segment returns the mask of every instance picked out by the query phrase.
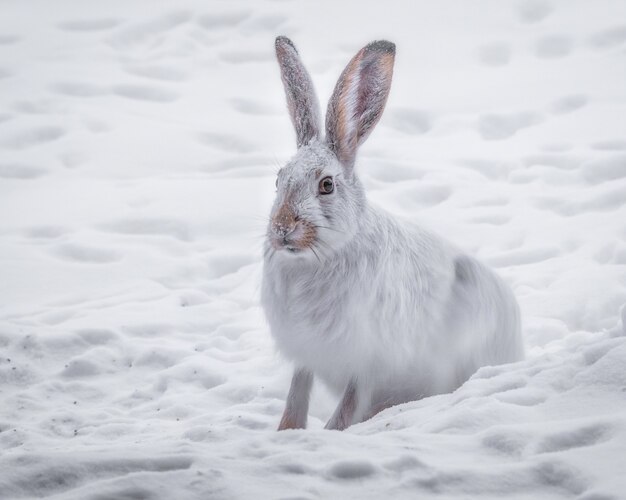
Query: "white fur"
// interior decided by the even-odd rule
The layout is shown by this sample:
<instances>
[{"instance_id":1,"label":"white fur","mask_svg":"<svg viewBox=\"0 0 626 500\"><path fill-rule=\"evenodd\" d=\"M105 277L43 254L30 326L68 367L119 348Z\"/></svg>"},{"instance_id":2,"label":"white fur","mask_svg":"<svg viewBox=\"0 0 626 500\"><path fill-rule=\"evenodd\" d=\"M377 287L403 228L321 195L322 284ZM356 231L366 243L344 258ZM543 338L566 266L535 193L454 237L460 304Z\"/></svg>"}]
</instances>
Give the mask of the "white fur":
<instances>
[{"instance_id":1,"label":"white fur","mask_svg":"<svg viewBox=\"0 0 626 500\"><path fill-rule=\"evenodd\" d=\"M358 388L358 407L351 422L361 421L384 407L456 389L480 367L520 360L523 356L518 305L511 291L491 270L435 235L397 219L368 204L356 174L341 165L325 143L313 139L279 172L278 191L272 215L286 202L301 219L318 226L316 244L312 249L293 254L270 244L275 232L270 223L263 274L262 303L278 348L298 369L311 371L337 393L341 393L352 380ZM331 175L336 182L333 195L318 195L318 179Z\"/></svg>"}]
</instances>

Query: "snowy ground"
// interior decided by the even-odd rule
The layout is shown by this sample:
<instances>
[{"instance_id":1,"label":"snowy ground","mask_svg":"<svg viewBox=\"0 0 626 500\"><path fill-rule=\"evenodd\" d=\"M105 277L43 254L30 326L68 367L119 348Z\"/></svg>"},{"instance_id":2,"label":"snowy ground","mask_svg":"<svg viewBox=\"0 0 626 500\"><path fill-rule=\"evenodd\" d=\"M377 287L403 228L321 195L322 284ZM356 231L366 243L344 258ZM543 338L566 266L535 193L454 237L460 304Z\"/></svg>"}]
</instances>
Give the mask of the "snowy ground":
<instances>
[{"instance_id":1,"label":"snowy ground","mask_svg":"<svg viewBox=\"0 0 626 500\"><path fill-rule=\"evenodd\" d=\"M577 1L300 2L276 1L84 2L0 1L0 498L133 499L497 498L607 500L626 498L626 317L626 232L626 1ZM258 303L261 243L278 166L294 152L295 144L273 53L274 36L285 33L296 42L325 102L343 66L363 44L384 37L398 43L394 81L386 114L360 155L358 168L371 199L392 212L427 225L488 262L512 285L522 306L529 360L513 365L482 369L457 392L393 408L343 433L321 430L335 402L319 385L314 393L309 430L275 433L290 379L290 366L276 355Z\"/></svg>"}]
</instances>

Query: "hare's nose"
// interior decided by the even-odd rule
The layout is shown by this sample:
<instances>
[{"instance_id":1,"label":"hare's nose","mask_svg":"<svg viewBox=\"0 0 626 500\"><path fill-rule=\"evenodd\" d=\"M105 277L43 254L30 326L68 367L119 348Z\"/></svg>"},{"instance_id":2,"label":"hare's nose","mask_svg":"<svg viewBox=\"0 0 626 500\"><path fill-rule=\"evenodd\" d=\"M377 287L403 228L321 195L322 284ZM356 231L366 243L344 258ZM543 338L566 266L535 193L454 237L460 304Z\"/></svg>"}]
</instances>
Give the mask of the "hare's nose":
<instances>
[{"instance_id":1,"label":"hare's nose","mask_svg":"<svg viewBox=\"0 0 626 500\"><path fill-rule=\"evenodd\" d=\"M300 218L295 212L289 204L283 204L279 209L273 218L272 224L272 228L274 232L278 237L285 238L296 229L298 221Z\"/></svg>"},{"instance_id":2,"label":"hare's nose","mask_svg":"<svg viewBox=\"0 0 626 500\"><path fill-rule=\"evenodd\" d=\"M293 233L296 228L297 223L295 219L291 221L274 221L273 226L273 230L278 237L285 238Z\"/></svg>"}]
</instances>

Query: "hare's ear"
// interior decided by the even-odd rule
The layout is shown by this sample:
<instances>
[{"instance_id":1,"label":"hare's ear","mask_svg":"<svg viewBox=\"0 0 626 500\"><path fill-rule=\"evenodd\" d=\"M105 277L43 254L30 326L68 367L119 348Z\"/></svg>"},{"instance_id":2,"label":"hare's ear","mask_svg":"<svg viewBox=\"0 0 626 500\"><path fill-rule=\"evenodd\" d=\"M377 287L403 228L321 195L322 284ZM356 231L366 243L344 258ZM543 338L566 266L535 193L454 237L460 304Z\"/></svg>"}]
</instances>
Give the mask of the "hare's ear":
<instances>
[{"instance_id":1,"label":"hare's ear","mask_svg":"<svg viewBox=\"0 0 626 500\"><path fill-rule=\"evenodd\" d=\"M357 148L363 143L379 120L385 107L391 84L395 54L395 44L387 41L376 41L369 44L358 52L343 71L337 83L328 106L326 121L326 141L344 167L351 169L354 164Z\"/></svg>"},{"instance_id":2,"label":"hare's ear","mask_svg":"<svg viewBox=\"0 0 626 500\"><path fill-rule=\"evenodd\" d=\"M277 57L281 72L282 79L286 95L289 113L296 132L298 148L307 144L314 138L319 138L321 125L319 104L309 75L302 63L294 44L286 37L278 36L275 43Z\"/></svg>"}]
</instances>

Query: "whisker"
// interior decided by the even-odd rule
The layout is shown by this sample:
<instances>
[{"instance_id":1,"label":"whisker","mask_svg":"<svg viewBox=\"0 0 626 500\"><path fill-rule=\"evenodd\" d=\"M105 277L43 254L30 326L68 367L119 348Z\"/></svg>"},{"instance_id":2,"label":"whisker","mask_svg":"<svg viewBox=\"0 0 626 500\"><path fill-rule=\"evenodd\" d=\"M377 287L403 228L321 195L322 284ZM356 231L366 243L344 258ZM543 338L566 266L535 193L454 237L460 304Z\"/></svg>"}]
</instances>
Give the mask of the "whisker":
<instances>
[{"instance_id":1,"label":"whisker","mask_svg":"<svg viewBox=\"0 0 626 500\"><path fill-rule=\"evenodd\" d=\"M319 256L315 250L315 246L313 243L309 248L311 249L318 261L321 265L321 258L320 260Z\"/></svg>"},{"instance_id":2,"label":"whisker","mask_svg":"<svg viewBox=\"0 0 626 500\"><path fill-rule=\"evenodd\" d=\"M344 232L333 228L332 228L325 226L324 226L313 224L313 227L317 228L321 228L333 231L340 233L342 233Z\"/></svg>"}]
</instances>

